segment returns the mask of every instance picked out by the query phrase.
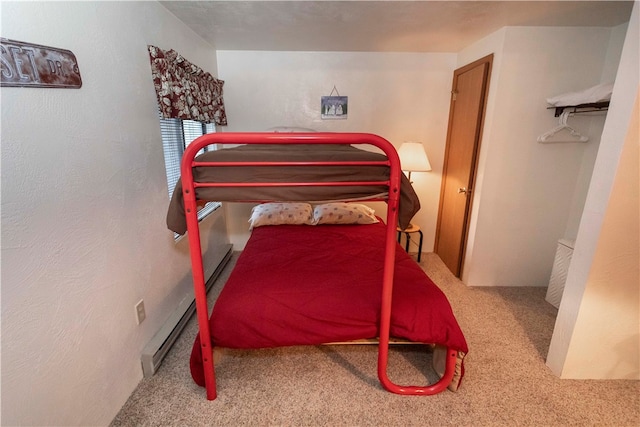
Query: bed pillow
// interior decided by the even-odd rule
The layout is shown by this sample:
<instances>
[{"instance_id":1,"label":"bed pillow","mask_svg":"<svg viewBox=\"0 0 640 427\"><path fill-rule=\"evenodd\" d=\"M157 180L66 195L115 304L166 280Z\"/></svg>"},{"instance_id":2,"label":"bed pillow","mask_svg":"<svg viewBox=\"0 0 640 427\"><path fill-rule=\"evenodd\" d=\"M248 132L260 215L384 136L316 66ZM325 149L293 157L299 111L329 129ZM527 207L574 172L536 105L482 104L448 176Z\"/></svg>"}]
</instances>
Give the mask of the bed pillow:
<instances>
[{"instance_id":1,"label":"bed pillow","mask_svg":"<svg viewBox=\"0 0 640 427\"><path fill-rule=\"evenodd\" d=\"M302 225L312 225L312 219L313 209L311 205L307 203L300 202L298 203L266 203L254 206L249 221L250 225L250 229L261 226L270 225L297 224Z\"/></svg>"},{"instance_id":2,"label":"bed pillow","mask_svg":"<svg viewBox=\"0 0 640 427\"><path fill-rule=\"evenodd\" d=\"M313 224L371 224L379 222L375 215L375 211L371 208L363 204L338 202L316 205L313 214Z\"/></svg>"}]
</instances>

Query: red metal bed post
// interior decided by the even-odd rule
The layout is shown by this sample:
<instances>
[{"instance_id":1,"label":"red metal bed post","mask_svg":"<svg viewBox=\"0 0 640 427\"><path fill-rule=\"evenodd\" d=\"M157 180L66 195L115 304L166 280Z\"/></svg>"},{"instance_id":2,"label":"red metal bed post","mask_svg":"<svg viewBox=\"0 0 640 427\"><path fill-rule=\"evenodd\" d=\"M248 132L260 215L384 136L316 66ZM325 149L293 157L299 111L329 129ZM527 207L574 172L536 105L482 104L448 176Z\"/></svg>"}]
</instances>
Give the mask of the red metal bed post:
<instances>
[{"instance_id":1,"label":"red metal bed post","mask_svg":"<svg viewBox=\"0 0 640 427\"><path fill-rule=\"evenodd\" d=\"M400 179L401 167L399 158L395 149L387 149L383 148L390 163L390 175L386 227L385 254L383 270L383 275L380 322L378 357L378 376L380 381L384 388L391 391L394 384L389 381L387 374L387 370L389 343L391 310L396 242L396 225L398 221L398 214L400 191Z\"/></svg>"},{"instance_id":2,"label":"red metal bed post","mask_svg":"<svg viewBox=\"0 0 640 427\"><path fill-rule=\"evenodd\" d=\"M193 180L193 161L196 155L201 148L200 144L191 144L185 151L181 165L185 214L187 225L189 246L190 248L197 318L199 326L199 333L207 399L214 400L217 396L215 375L213 359L213 351L210 332L208 314L208 308L203 265L201 244L197 214L197 208L195 190Z\"/></svg>"},{"instance_id":3,"label":"red metal bed post","mask_svg":"<svg viewBox=\"0 0 640 427\"><path fill-rule=\"evenodd\" d=\"M390 380L387 373L389 346L394 271L395 251L397 246L396 237L396 227L398 219L398 210L399 206L401 167L399 158L395 149L389 142L381 138L376 137L383 141L379 144L373 144L384 150L389 162L390 170L389 194L386 226L387 226L381 305L380 328L378 359L378 374L379 380L385 389L391 392L404 395L430 395L438 393L446 388L451 382L455 373L456 359L456 352L451 349L447 349L445 372L442 378L437 382L428 386L399 386Z\"/></svg>"}]
</instances>

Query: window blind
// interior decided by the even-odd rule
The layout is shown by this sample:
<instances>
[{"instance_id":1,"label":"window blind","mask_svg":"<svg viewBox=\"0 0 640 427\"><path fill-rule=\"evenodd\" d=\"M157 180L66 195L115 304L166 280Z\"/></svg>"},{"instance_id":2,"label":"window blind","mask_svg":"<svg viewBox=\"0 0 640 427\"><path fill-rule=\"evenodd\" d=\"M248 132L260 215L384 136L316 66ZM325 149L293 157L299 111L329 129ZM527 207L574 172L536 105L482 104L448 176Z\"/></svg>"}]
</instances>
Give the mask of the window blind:
<instances>
[{"instance_id":1,"label":"window blind","mask_svg":"<svg viewBox=\"0 0 640 427\"><path fill-rule=\"evenodd\" d=\"M185 142L185 137L183 133L181 120L172 118L166 119L160 117L160 124L162 137L168 187L169 195L170 199L180 176L180 163L184 152Z\"/></svg>"},{"instance_id":2,"label":"window blind","mask_svg":"<svg viewBox=\"0 0 640 427\"><path fill-rule=\"evenodd\" d=\"M191 120L183 120L175 118L164 118L160 115L160 124L165 162L169 199L171 199L174 189L180 177L181 173L180 168L182 157L187 146L196 139L204 134L215 132L215 125L211 123L207 124ZM198 211L198 219L200 220L220 206L220 202L209 202L203 208ZM207 146L201 150L198 154L210 150L214 150L216 146Z\"/></svg>"}]
</instances>

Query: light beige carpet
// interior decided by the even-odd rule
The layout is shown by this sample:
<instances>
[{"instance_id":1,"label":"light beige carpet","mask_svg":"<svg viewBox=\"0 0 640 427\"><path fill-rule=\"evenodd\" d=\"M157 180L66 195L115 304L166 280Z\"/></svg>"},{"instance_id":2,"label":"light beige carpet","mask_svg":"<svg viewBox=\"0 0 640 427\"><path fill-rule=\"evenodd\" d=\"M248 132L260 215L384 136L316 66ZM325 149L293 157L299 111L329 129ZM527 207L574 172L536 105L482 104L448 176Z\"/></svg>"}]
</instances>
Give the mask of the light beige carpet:
<instances>
[{"instance_id":1,"label":"light beige carpet","mask_svg":"<svg viewBox=\"0 0 640 427\"><path fill-rule=\"evenodd\" d=\"M640 382L619 380L602 381L560 380L544 364L558 310L545 301L546 288L501 287L497 288L469 288L451 275L436 254L424 253L420 264L448 296L468 342L470 351L465 360L466 373L459 391L454 393L447 390L435 396L399 396L384 391L378 383L376 372L377 349L373 345L300 347L245 351L227 351L217 368L218 399L207 402L204 390L193 383L189 373L189 355L197 327L194 316L154 377L142 381L113 421L112 426L194 426L205 425L236 426L242 425L333 426L457 425L472 426L640 426ZM429 368L430 354L423 346L401 346L392 350L389 367L389 378L400 384L421 385L433 376ZM211 291L210 300L215 299L237 257L235 256Z\"/></svg>"}]
</instances>

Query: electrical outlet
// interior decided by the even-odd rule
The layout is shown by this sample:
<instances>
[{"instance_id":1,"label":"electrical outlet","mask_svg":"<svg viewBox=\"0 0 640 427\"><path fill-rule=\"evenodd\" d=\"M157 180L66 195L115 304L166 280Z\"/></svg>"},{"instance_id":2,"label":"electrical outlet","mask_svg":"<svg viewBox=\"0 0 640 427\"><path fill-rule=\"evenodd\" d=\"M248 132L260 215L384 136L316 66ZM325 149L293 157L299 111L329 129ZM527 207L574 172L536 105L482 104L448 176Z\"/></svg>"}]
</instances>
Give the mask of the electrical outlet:
<instances>
[{"instance_id":1,"label":"electrical outlet","mask_svg":"<svg viewBox=\"0 0 640 427\"><path fill-rule=\"evenodd\" d=\"M135 308L137 323L139 325L145 320L146 316L144 304L144 300L140 300L135 306Z\"/></svg>"}]
</instances>

